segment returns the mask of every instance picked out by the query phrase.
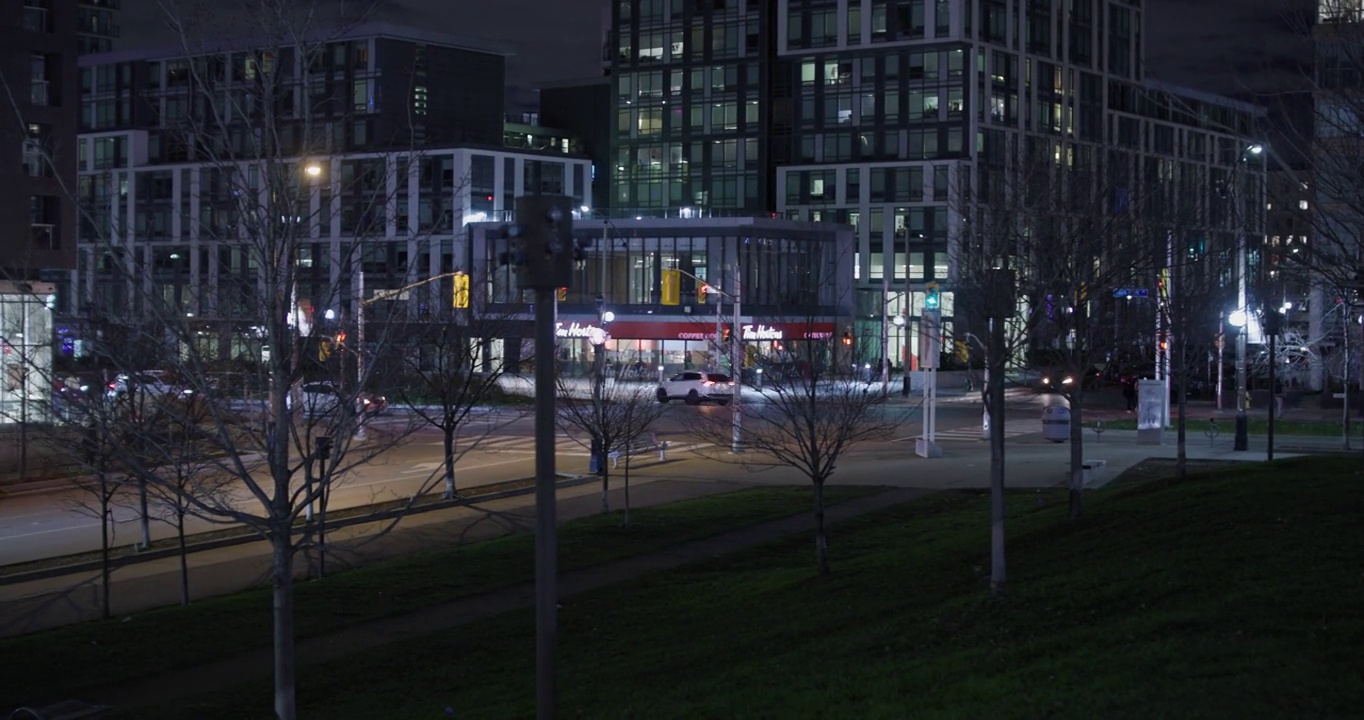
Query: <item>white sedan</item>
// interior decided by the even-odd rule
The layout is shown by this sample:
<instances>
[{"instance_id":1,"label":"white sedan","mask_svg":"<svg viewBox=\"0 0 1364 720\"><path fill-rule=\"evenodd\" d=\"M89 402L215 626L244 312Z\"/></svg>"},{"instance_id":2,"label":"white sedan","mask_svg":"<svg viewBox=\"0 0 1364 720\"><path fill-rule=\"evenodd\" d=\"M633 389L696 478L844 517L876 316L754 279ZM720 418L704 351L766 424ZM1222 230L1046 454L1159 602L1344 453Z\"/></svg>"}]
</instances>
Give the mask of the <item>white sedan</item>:
<instances>
[{"instance_id":1,"label":"white sedan","mask_svg":"<svg viewBox=\"0 0 1364 720\"><path fill-rule=\"evenodd\" d=\"M661 384L657 390L656 396L660 403L666 403L670 400L681 399L691 406L708 401L712 401L722 406L728 404L733 398L735 382L728 375L698 371L684 371L673 376Z\"/></svg>"}]
</instances>

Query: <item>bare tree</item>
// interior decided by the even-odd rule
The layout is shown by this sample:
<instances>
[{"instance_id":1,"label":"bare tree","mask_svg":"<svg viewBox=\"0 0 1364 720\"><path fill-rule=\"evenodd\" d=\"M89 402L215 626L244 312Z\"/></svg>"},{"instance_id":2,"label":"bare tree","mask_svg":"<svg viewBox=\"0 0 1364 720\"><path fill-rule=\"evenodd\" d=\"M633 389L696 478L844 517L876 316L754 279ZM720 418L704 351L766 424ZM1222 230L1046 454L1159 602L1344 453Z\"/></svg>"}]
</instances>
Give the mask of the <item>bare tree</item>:
<instances>
[{"instance_id":1,"label":"bare tree","mask_svg":"<svg viewBox=\"0 0 1364 720\"><path fill-rule=\"evenodd\" d=\"M182 606L191 602L188 546L186 530L186 519L199 516L196 504L222 505L228 502L224 496L231 491L231 477L219 472L212 456L216 449L211 437L206 435L208 413L205 399L190 398L188 407L168 414L160 441L146 445L157 456L147 459L146 464L157 468L159 482L141 483L140 489L150 489L152 501L161 511L158 517L172 526L175 532L180 568ZM179 399L161 398L161 402L185 402Z\"/></svg>"},{"instance_id":2,"label":"bare tree","mask_svg":"<svg viewBox=\"0 0 1364 720\"><path fill-rule=\"evenodd\" d=\"M1031 364L1053 378L1052 385L1070 404L1070 514L1076 518L1083 513L1083 412L1086 393L1092 386L1095 365L1103 364L1119 343L1112 319L1116 309L1113 289L1151 286L1157 260L1164 257L1165 229L1150 218L1158 195L1150 179L1125 154L1102 154L1091 146L1064 143L1043 137L1025 138L1011 163L991 172L982 180L982 197L991 208L983 222L983 257L976 258L975 267L1008 267L1015 272Z\"/></svg>"},{"instance_id":3,"label":"bare tree","mask_svg":"<svg viewBox=\"0 0 1364 720\"><path fill-rule=\"evenodd\" d=\"M801 339L786 340L772 357L757 356L760 364L789 368L780 380L765 381L761 396L743 402L742 454L718 454L714 457L754 469L784 467L796 470L809 481L813 490L813 513L817 567L820 574L830 573L824 495L825 484L835 473L840 461L859 444L892 439L907 413L886 405L879 385L869 384L859 370L861 357L856 342L819 330L827 324L813 310L805 309L805 319L788 327L804 325L805 331L796 333ZM698 425L698 435L719 447L730 447L732 427L724 413L705 417Z\"/></svg>"},{"instance_id":4,"label":"bare tree","mask_svg":"<svg viewBox=\"0 0 1364 720\"><path fill-rule=\"evenodd\" d=\"M168 61L167 83L176 87L164 118L165 153L194 162L197 180L184 191L196 193L197 221L184 235L219 252L217 271L209 275L202 263L209 254L165 253L131 244L95 203L85 209L104 260L85 307L99 307L123 325L124 342L100 347L110 366L130 374L158 366L171 371L175 393L207 398L219 392L215 379L231 334L236 361L261 393L255 397L155 406L156 417L133 411L117 439L103 445L122 474L172 496L184 513L251 528L270 543L276 716L288 720L295 718L294 592L295 554L313 541L313 533L295 530L309 507L324 507L332 484L343 481L350 469L387 451L403 439L403 431L377 432L365 427L367 393L383 389L375 360L408 325L402 299L365 288L366 250L391 237L411 166L422 158L409 148L342 160L332 132L337 116L323 109L334 102L323 79L335 47L375 6L370 2L348 5L336 18L330 3L285 3L269 1L226 12L235 24L253 27L253 45L224 47L208 3L161 3L162 16L179 39L183 58ZM194 475L215 477L211 493L196 481L182 486L167 430L199 438L205 453ZM320 447L327 447L325 468L311 477ZM396 282L413 284L417 270L413 263ZM162 272L191 278L187 286L166 279ZM374 273L370 285L395 281ZM399 147L400 138L385 138L387 148Z\"/></svg>"},{"instance_id":5,"label":"bare tree","mask_svg":"<svg viewBox=\"0 0 1364 720\"><path fill-rule=\"evenodd\" d=\"M561 376L558 382L559 401L559 423L565 432L596 454L596 469L602 481L601 506L603 513L609 512L609 486L612 454L625 461L624 482L625 499L624 512L624 526L630 527L629 482L632 454L644 450L644 441L653 423L665 412L665 406L656 399L654 385L628 378L627 365L619 364L609 377L599 364L592 380L593 385L587 398L575 392Z\"/></svg>"},{"instance_id":6,"label":"bare tree","mask_svg":"<svg viewBox=\"0 0 1364 720\"><path fill-rule=\"evenodd\" d=\"M420 421L442 432L442 471L444 482L444 495L447 499L457 497L456 466L460 458L476 446L477 441L497 428L497 424L484 424L481 430L471 430L472 421L481 418L479 411L500 398L499 381L505 372L516 369L520 362L494 356L490 351L490 339L500 336L515 313L492 315L475 312L482 303L471 297L469 288L481 285L466 274L451 278L453 301L442 322L431 324L425 335L415 339L423 348L405 355L405 365L418 390L405 391L402 399ZM501 426L513 421L513 417L502 420Z\"/></svg>"},{"instance_id":7,"label":"bare tree","mask_svg":"<svg viewBox=\"0 0 1364 720\"><path fill-rule=\"evenodd\" d=\"M111 593L113 534L115 526L113 511L123 490L124 478L113 466L111 446L114 441L109 435L111 426L100 418L93 418L85 428L80 450L81 458L94 472L88 481L78 483L77 487L89 496L75 501L71 509L79 513L97 518L100 528L100 617L107 620L111 617Z\"/></svg>"}]
</instances>

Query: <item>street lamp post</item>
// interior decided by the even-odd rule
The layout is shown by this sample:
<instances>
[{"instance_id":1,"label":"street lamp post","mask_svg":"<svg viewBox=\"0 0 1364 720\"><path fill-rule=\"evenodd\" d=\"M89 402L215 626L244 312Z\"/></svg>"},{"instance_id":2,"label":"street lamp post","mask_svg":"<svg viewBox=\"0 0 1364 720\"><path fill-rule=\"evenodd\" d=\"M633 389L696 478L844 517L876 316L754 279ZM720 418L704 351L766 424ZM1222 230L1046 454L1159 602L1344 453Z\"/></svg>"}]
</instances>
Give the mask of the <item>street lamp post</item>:
<instances>
[{"instance_id":1,"label":"street lamp post","mask_svg":"<svg viewBox=\"0 0 1364 720\"><path fill-rule=\"evenodd\" d=\"M594 419L591 451L593 470L599 476L605 474L605 459L607 450L604 446L604 440L602 431L604 414L602 404L602 399L604 380L604 345L608 336L600 326L589 330L588 338L593 348L593 361L592 398Z\"/></svg>"},{"instance_id":2,"label":"street lamp post","mask_svg":"<svg viewBox=\"0 0 1364 720\"><path fill-rule=\"evenodd\" d=\"M892 322L899 331L901 335L901 339L903 362L903 371L904 375L903 380L902 394L908 395L910 377L908 346L907 338L904 337L904 328L906 327L907 321L902 311L892 318Z\"/></svg>"},{"instance_id":3,"label":"street lamp post","mask_svg":"<svg viewBox=\"0 0 1364 720\"><path fill-rule=\"evenodd\" d=\"M888 396L889 374L890 365L888 348L889 342L889 280L883 279L882 300L881 335L881 382L882 386L881 393L882 397Z\"/></svg>"},{"instance_id":4,"label":"street lamp post","mask_svg":"<svg viewBox=\"0 0 1364 720\"><path fill-rule=\"evenodd\" d=\"M1228 315L1229 322L1236 328L1236 360L1235 369L1237 389L1236 405L1237 411L1235 424L1234 451L1246 451L1248 447L1247 390L1246 362L1247 338L1249 319L1243 305Z\"/></svg>"}]
</instances>

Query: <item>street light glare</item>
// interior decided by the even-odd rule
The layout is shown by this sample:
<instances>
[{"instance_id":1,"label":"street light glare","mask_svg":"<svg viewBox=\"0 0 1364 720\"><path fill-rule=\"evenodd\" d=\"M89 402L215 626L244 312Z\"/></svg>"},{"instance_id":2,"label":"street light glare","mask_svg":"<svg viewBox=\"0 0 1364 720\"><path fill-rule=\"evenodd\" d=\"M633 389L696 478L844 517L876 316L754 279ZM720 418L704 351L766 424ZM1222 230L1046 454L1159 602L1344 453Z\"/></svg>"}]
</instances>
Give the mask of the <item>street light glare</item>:
<instances>
[{"instance_id":1,"label":"street light glare","mask_svg":"<svg viewBox=\"0 0 1364 720\"><path fill-rule=\"evenodd\" d=\"M1262 144L1255 144L1248 147L1247 150L1254 155L1258 155L1262 153L1264 149Z\"/></svg>"},{"instance_id":2,"label":"street light glare","mask_svg":"<svg viewBox=\"0 0 1364 720\"><path fill-rule=\"evenodd\" d=\"M322 169L319 164L310 164L305 167L305 173L312 177L316 177L320 176Z\"/></svg>"},{"instance_id":3,"label":"street light glare","mask_svg":"<svg viewBox=\"0 0 1364 720\"><path fill-rule=\"evenodd\" d=\"M603 323L612 323L615 319L615 313L609 310L602 313L601 319Z\"/></svg>"},{"instance_id":4,"label":"street light glare","mask_svg":"<svg viewBox=\"0 0 1364 720\"><path fill-rule=\"evenodd\" d=\"M1241 309L1233 311L1228 315L1228 322L1235 327L1245 327L1247 320L1247 315L1245 311Z\"/></svg>"}]
</instances>

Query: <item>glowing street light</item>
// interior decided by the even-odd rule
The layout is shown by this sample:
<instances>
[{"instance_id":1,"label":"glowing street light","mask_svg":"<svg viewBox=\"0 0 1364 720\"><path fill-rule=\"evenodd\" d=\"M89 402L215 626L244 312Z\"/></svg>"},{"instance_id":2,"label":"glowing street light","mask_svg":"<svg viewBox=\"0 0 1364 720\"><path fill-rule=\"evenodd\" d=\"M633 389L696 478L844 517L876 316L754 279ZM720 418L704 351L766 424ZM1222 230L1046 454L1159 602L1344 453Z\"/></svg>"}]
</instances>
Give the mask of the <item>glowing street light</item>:
<instances>
[{"instance_id":1,"label":"glowing street light","mask_svg":"<svg viewBox=\"0 0 1364 720\"><path fill-rule=\"evenodd\" d=\"M311 163L305 166L304 170L307 175L315 178L320 176L322 172L322 169L320 165L316 163Z\"/></svg>"}]
</instances>

